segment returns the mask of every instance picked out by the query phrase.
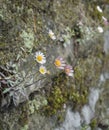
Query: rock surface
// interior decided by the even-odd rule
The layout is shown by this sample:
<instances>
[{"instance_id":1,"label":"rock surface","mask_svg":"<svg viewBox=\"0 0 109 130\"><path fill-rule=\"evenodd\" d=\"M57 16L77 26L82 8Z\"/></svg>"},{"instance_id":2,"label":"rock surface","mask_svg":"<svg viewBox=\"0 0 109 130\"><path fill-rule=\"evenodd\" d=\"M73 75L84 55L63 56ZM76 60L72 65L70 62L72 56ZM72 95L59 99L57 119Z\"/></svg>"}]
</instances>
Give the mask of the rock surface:
<instances>
[{"instance_id":1,"label":"rock surface","mask_svg":"<svg viewBox=\"0 0 109 130\"><path fill-rule=\"evenodd\" d=\"M87 107L89 92L92 87L102 90L99 97L95 88L93 91L93 95L95 92L96 98L90 95L89 106L91 107L85 111L89 113L92 109L93 113L93 118L97 121L93 123L92 116L90 119L84 116L85 124L86 126L88 124L90 129L99 127L104 130L109 128L109 105L108 101L109 87L108 83L109 77L109 60L108 50L109 52L108 40L109 30L104 35L104 40L102 35L97 30L98 25L101 24L105 30L109 27L104 25L102 18L102 15L107 15L109 11L109 4L108 0L93 0L90 2L86 0L85 1L79 0L26 0L22 1L10 0L1 0L0 3L0 105L0 130L54 130L60 119L57 113L65 113L67 109L62 107L66 104L70 105L70 107L75 106L75 109L81 111L82 106ZM74 70L74 78L64 76L63 80L58 79L62 71L57 69L54 65L54 60L59 56L63 57L67 64L70 64ZM39 73L39 64L34 59L35 52L41 50L47 58L47 62L45 65L50 72L51 73L44 76ZM75 111L68 117L72 116L70 120L74 121L78 117L78 121L75 127L80 127L80 115ZM100 5L104 12L104 14L97 12L96 5ZM52 30L57 39L55 41L49 34L49 30ZM50 116L52 112L55 113L52 117L46 115L46 111L44 114L44 110L49 110ZM95 107L97 99L98 101L96 108Z\"/></svg>"}]
</instances>

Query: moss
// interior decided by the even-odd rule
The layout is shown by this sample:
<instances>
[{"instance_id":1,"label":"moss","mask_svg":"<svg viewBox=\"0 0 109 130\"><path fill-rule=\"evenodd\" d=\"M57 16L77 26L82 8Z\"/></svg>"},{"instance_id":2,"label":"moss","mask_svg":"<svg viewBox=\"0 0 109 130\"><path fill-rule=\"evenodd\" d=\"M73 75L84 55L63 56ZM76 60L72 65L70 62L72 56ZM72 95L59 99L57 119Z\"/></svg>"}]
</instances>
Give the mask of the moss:
<instances>
[{"instance_id":1,"label":"moss","mask_svg":"<svg viewBox=\"0 0 109 130\"><path fill-rule=\"evenodd\" d=\"M5 48L9 43L9 50L8 52L4 50L0 52L0 57L3 57L2 64L6 64L8 61L16 59L16 54L20 53L19 50L21 51L22 44L19 44L24 42L24 45L32 51L33 48L35 51L39 49L43 49L46 44L54 45L55 43L49 37L47 32L49 28L53 29L54 33L57 31L60 35L56 34L57 38L61 35L66 27L67 25L70 29L74 24L74 36L75 34L74 40L77 38L83 38L83 35L79 28L75 24L79 20L81 16L77 15L82 11L84 12L84 5L78 0L61 1L55 2L52 0L38 1L32 0L28 0L26 3L21 0L17 1L7 0L4 4L5 9L3 8L0 15L4 23L4 27L1 26L1 30L7 30L3 34L2 40L0 44L0 48ZM101 43L98 47L96 44L92 50L85 50L87 51L83 53L88 56L85 58L82 57L83 55L77 59L77 63L74 68L74 79L66 76L64 73L57 74L57 76L54 76L52 80L52 85L50 89L46 94L46 99L39 97L36 99L30 100L27 104L23 104L19 110L19 114L13 114L13 118L10 122L18 119L19 123L22 127L23 130L28 128L27 123L28 125L28 116L38 111L44 112L48 117L54 114L58 114L57 121L62 122L64 118L62 114L64 110L63 107L64 104L72 104L76 108L80 107L86 103L87 103L87 98L90 86L95 86L98 82L99 77L101 73L100 71L102 68L103 61L105 65L108 65L108 61L109 57L104 59L102 52L102 47ZM99 13L96 9L96 4L90 4L90 0L87 2L89 2L86 10L88 18L90 25L93 20L93 19L99 23L101 20L102 13ZM91 125L93 129L97 121L92 121ZM20 35L24 41L19 38ZM85 54L89 51L92 53ZM71 36L68 40L72 40ZM0 129L4 129L1 125ZM24 68L28 68L25 66L24 64ZM33 68L30 65L29 68ZM86 24L84 21L83 19L83 23ZM81 55L79 51L77 52ZM5 14L4 16L4 12L6 12ZM104 0L107 1L109 0ZM30 63L31 65L31 60ZM91 22L90 21L91 18Z\"/></svg>"},{"instance_id":2,"label":"moss","mask_svg":"<svg viewBox=\"0 0 109 130\"><path fill-rule=\"evenodd\" d=\"M105 0L102 2L105 2L105 4L109 4L109 0Z\"/></svg>"},{"instance_id":3,"label":"moss","mask_svg":"<svg viewBox=\"0 0 109 130\"><path fill-rule=\"evenodd\" d=\"M44 113L48 115L52 115L57 113L57 111L61 109L64 103L66 102L67 98L67 92L63 90L65 90L65 86L64 82L65 83L67 79L63 73L61 74L60 74L53 78L52 89L51 87L50 93L47 94L47 100L48 104L45 108L44 106ZM65 79L63 83L63 78Z\"/></svg>"},{"instance_id":4,"label":"moss","mask_svg":"<svg viewBox=\"0 0 109 130\"><path fill-rule=\"evenodd\" d=\"M95 129L97 126L97 119L93 119L90 124L92 130L96 130Z\"/></svg>"},{"instance_id":5,"label":"moss","mask_svg":"<svg viewBox=\"0 0 109 130\"><path fill-rule=\"evenodd\" d=\"M96 20L97 25L99 25L99 24L103 26L104 26L103 22L102 17L103 16L105 15L104 10L104 6L102 5L109 4L109 1L107 0L99 0L93 1L94 0L90 1L85 1L86 11L87 15L91 21L92 18L94 21L93 20L94 24ZM97 9L98 4L103 10L103 12L99 12Z\"/></svg>"},{"instance_id":6,"label":"moss","mask_svg":"<svg viewBox=\"0 0 109 130\"><path fill-rule=\"evenodd\" d=\"M83 87L89 88L91 86L95 86L96 82L97 83L101 72L100 71L102 67L102 64L100 62L102 62L103 60L102 58L101 61L99 61L99 58L94 55L96 54L93 54L89 56L85 59L80 58L78 61L78 62L74 70L75 70L75 76L74 74L75 78L76 87L77 85L80 89L80 86L85 86Z\"/></svg>"},{"instance_id":7,"label":"moss","mask_svg":"<svg viewBox=\"0 0 109 130\"><path fill-rule=\"evenodd\" d=\"M28 125L28 115L29 117L28 110L28 103L23 103L25 104L21 105L20 109L21 113L18 121L19 121L19 123L23 128L27 123Z\"/></svg>"},{"instance_id":8,"label":"moss","mask_svg":"<svg viewBox=\"0 0 109 130\"><path fill-rule=\"evenodd\" d=\"M45 109L48 115L52 115L57 113L57 111L61 109L63 105L66 101L66 96L65 98L60 88L56 87L54 88L53 88L51 93L49 97L48 98L48 104Z\"/></svg>"},{"instance_id":9,"label":"moss","mask_svg":"<svg viewBox=\"0 0 109 130\"><path fill-rule=\"evenodd\" d=\"M28 125L25 125L25 126L20 129L22 130L28 130L29 129Z\"/></svg>"},{"instance_id":10,"label":"moss","mask_svg":"<svg viewBox=\"0 0 109 130\"><path fill-rule=\"evenodd\" d=\"M87 100L88 92L80 94L77 90L76 92L74 92L70 93L70 99L74 104L75 102L74 106L75 108L80 107L86 103L87 103Z\"/></svg>"},{"instance_id":11,"label":"moss","mask_svg":"<svg viewBox=\"0 0 109 130\"><path fill-rule=\"evenodd\" d=\"M28 108L29 114L35 114L33 113L37 112L43 107L47 105L47 101L46 98L40 95L36 95L38 96L33 98L35 99L29 101L28 103L29 107Z\"/></svg>"},{"instance_id":12,"label":"moss","mask_svg":"<svg viewBox=\"0 0 109 130\"><path fill-rule=\"evenodd\" d=\"M47 106L43 108L44 113L48 115L58 114L57 113L59 112L57 111L62 111L63 109L64 104L66 104L73 103L75 107L80 106L81 106L87 102L87 94L88 96L87 88L86 90L84 86L81 90L81 92L77 86L75 86L74 82L75 81L71 79L73 78L68 77L63 73L60 74L53 78L53 83L51 89L49 94L48 92L47 99L48 104Z\"/></svg>"}]
</instances>

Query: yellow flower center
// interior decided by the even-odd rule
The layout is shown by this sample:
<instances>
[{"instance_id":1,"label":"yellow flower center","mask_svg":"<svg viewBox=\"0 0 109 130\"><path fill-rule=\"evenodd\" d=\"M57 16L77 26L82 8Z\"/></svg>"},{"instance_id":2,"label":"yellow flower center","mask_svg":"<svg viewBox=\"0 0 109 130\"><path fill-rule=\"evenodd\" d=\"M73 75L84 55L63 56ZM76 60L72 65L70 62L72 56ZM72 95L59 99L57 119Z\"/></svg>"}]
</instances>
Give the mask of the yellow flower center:
<instances>
[{"instance_id":1,"label":"yellow flower center","mask_svg":"<svg viewBox=\"0 0 109 130\"><path fill-rule=\"evenodd\" d=\"M65 71L66 73L70 73L70 69L66 68Z\"/></svg>"},{"instance_id":2,"label":"yellow flower center","mask_svg":"<svg viewBox=\"0 0 109 130\"><path fill-rule=\"evenodd\" d=\"M45 68L41 67L39 70L39 71L41 74L45 74L46 72Z\"/></svg>"},{"instance_id":3,"label":"yellow flower center","mask_svg":"<svg viewBox=\"0 0 109 130\"><path fill-rule=\"evenodd\" d=\"M49 36L52 37L55 35L52 33L50 33Z\"/></svg>"},{"instance_id":4,"label":"yellow flower center","mask_svg":"<svg viewBox=\"0 0 109 130\"><path fill-rule=\"evenodd\" d=\"M56 59L54 63L57 67L60 67L61 65L61 61L57 59Z\"/></svg>"},{"instance_id":5,"label":"yellow flower center","mask_svg":"<svg viewBox=\"0 0 109 130\"><path fill-rule=\"evenodd\" d=\"M37 61L42 61L43 59L44 58L40 55L39 54L36 58Z\"/></svg>"}]
</instances>

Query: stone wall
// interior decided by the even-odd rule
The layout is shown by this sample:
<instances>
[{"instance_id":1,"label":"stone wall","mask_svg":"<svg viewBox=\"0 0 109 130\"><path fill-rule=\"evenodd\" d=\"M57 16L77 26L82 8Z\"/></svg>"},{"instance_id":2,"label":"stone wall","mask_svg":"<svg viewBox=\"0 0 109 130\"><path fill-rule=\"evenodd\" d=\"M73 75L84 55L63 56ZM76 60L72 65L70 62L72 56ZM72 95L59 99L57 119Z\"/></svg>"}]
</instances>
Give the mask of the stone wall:
<instances>
[{"instance_id":1,"label":"stone wall","mask_svg":"<svg viewBox=\"0 0 109 130\"><path fill-rule=\"evenodd\" d=\"M99 79L102 72L107 68L108 69L107 63L108 55L105 55L104 47L103 42L103 35L98 31L97 27L102 25L104 31L109 27L104 24L102 17L107 15L108 9L108 1L96 1L68 0L18 0L20 1L12 0L2 0L0 3L0 70L0 102L1 106L0 119L0 130L49 130L53 129L58 122L62 122L64 119L64 114L66 110L64 107L65 105L76 106L73 108L79 110L83 105L87 103L87 98L91 87L98 87ZM66 62L66 63L71 65L74 70L74 77L69 77L62 71L58 69L54 66L54 61L60 55ZM36 50L43 52L47 59L47 61L45 65L50 73L46 75L41 75L39 72L39 65L34 59ZM105 12L101 13L96 9L96 5L100 5ZM51 29L54 34L56 39L50 36L49 32Z\"/></svg>"}]
</instances>

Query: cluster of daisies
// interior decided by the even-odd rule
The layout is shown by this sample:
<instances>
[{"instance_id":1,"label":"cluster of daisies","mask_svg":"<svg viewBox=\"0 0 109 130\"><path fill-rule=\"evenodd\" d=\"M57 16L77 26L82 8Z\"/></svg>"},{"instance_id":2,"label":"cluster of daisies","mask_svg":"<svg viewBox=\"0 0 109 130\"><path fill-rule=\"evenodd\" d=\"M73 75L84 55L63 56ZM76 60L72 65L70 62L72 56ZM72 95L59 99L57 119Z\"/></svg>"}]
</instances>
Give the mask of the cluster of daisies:
<instances>
[{"instance_id":1,"label":"cluster of daisies","mask_svg":"<svg viewBox=\"0 0 109 130\"><path fill-rule=\"evenodd\" d=\"M57 57L54 62L54 65L59 69L64 70L67 75L73 77L73 73L74 71L71 65L66 65L66 64L62 57Z\"/></svg>"},{"instance_id":2,"label":"cluster of daisies","mask_svg":"<svg viewBox=\"0 0 109 130\"><path fill-rule=\"evenodd\" d=\"M68 76L72 76L73 78L73 72L74 72L72 68L72 66L68 65L65 64L65 62L62 57L57 57L54 62L54 64L57 68L65 71L65 72ZM42 52L38 51L39 52L36 52L35 56L35 60L40 64L41 64L39 68L39 72L44 75L45 74L50 72L48 71L47 71L46 67L44 65L46 62L46 58L44 54Z\"/></svg>"},{"instance_id":3,"label":"cluster of daisies","mask_svg":"<svg viewBox=\"0 0 109 130\"><path fill-rule=\"evenodd\" d=\"M44 54L42 52L38 51L39 52L36 52L35 56L35 60L40 64L41 64L39 68L39 72L42 74L46 74L47 72L47 70L45 66L44 65L46 62L46 58Z\"/></svg>"},{"instance_id":4,"label":"cluster of daisies","mask_svg":"<svg viewBox=\"0 0 109 130\"><path fill-rule=\"evenodd\" d=\"M102 19L104 23L104 25L108 25L109 24L107 18L106 19L103 15L102 18ZM97 26L99 27L97 28L100 33L103 33L103 28L101 26ZM102 8L101 10L100 6L97 6L97 10L101 13L103 13Z\"/></svg>"},{"instance_id":5,"label":"cluster of daisies","mask_svg":"<svg viewBox=\"0 0 109 130\"><path fill-rule=\"evenodd\" d=\"M54 62L54 65L59 69L64 70L67 75L69 76L73 76L73 72L74 72L72 68L72 66L68 65L66 65L66 64L62 57L57 57ZM38 51L37 53L36 51L35 57L36 61L40 64L41 64L39 68L39 72L42 74L44 74L48 73L49 75L49 71L47 71L46 67L44 65L46 62L46 58L44 54L42 52ZM56 40L56 37L52 30L49 30L48 33L49 37L53 40ZM103 20L105 25L108 25L108 20L103 16L102 15L102 20ZM104 32L103 31L103 28L101 26L97 26L99 27L97 28L100 33ZM101 8L99 7L101 6L97 6L97 10L101 13L103 12Z\"/></svg>"},{"instance_id":6,"label":"cluster of daisies","mask_svg":"<svg viewBox=\"0 0 109 130\"><path fill-rule=\"evenodd\" d=\"M52 30L49 30L48 33L49 37L53 40L56 40L56 37ZM109 25L109 23L107 19L108 18L106 18L102 15L102 18L104 25ZM97 29L99 33L103 33L104 30L103 29L101 26L98 26ZM95 8L99 11L97 12L101 12L99 13L103 14L103 11L100 6L98 6ZM82 24L81 22L80 24Z\"/></svg>"}]
</instances>

